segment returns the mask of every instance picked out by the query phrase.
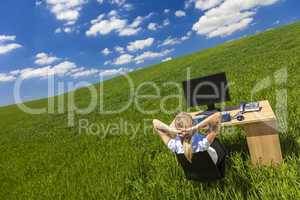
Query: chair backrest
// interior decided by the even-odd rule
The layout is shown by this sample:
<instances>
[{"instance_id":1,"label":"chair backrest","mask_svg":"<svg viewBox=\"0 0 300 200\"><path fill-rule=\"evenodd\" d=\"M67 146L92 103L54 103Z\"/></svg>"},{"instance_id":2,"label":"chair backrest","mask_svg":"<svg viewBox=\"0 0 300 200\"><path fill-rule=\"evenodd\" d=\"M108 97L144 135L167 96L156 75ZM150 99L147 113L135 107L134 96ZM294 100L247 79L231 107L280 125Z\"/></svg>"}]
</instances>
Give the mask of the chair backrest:
<instances>
[{"instance_id":1,"label":"chair backrest","mask_svg":"<svg viewBox=\"0 0 300 200\"><path fill-rule=\"evenodd\" d=\"M201 152L193 153L192 163L191 163L185 158L184 154L176 154L177 159L184 171L185 175L188 180L207 181L211 181L219 179L224 177L225 173L225 164L224 159L225 161L226 152L225 148L222 146L218 140L215 140L213 144L211 145L216 151L218 155L218 160L217 164L214 163L207 151Z\"/></svg>"}]
</instances>

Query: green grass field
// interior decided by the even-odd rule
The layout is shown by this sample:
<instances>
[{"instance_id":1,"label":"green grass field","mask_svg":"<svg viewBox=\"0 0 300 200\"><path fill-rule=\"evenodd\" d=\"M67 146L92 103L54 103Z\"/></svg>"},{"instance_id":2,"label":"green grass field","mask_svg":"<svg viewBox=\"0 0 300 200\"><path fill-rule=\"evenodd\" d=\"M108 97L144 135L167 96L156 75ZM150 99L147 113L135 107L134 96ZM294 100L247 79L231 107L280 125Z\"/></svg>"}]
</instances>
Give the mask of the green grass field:
<instances>
[{"instance_id":1,"label":"green grass field","mask_svg":"<svg viewBox=\"0 0 300 200\"><path fill-rule=\"evenodd\" d=\"M87 115L76 114L74 127L68 127L67 113L31 115L22 112L14 105L0 108L0 200L15 199L161 199L300 199L300 108L299 104L300 90L300 22L228 43L167 62L135 71L129 74L136 86L146 81L154 81L160 88L162 97L176 93L176 87L162 85L168 81L180 82L186 79L187 68L190 68L192 77L204 76L218 72L225 71L232 85L230 89L232 100L228 105L236 105L243 101L268 99L275 111L280 95L276 94L281 90L287 91L288 109L287 125L281 117L282 112L276 112L281 127L287 126L286 130L280 133L280 138L284 162L276 168L268 167L256 168L252 167L243 130L238 128L226 129L219 138L230 151L226 164L226 178L217 182L204 184L185 180L184 176L174 157L151 130L145 132L141 130L136 134L125 134L121 131L115 131L105 137L101 134L78 134L78 119L88 119L90 123L107 124L124 119L129 123L142 126L145 119L158 118L166 122L170 121L175 115L168 115L160 111L152 114L141 114L133 104L125 111L119 114L106 115L100 114L98 109ZM128 98L129 88L126 80L121 76L104 82L104 91L98 86L99 93L104 95L104 108L112 110L124 105ZM75 96L77 105L83 107L88 104L90 98L87 88L76 90ZM159 109L159 99L145 99L141 105L146 109ZM268 80L272 84L251 96L251 90L262 80ZM48 104L46 99L26 103L31 107L39 108ZM288 79L286 83L276 83L275 77L283 74L287 69ZM166 104L168 109L176 110L178 103L175 99L169 99ZM153 88L146 87L142 90L146 94L154 94ZM58 96L53 100L58 102Z\"/></svg>"}]
</instances>

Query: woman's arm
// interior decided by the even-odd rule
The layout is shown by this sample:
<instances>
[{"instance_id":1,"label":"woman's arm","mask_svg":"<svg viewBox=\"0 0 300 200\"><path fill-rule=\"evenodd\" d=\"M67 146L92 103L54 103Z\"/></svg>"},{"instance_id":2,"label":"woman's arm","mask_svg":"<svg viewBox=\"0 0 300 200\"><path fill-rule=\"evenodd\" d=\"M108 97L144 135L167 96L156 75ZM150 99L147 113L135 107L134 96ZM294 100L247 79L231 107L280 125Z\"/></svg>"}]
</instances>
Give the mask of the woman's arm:
<instances>
[{"instance_id":1,"label":"woman's arm","mask_svg":"<svg viewBox=\"0 0 300 200\"><path fill-rule=\"evenodd\" d=\"M221 114L222 113L219 112L215 113L205 119L196 125L195 125L198 131L202 129L207 127L211 127L217 125L219 126L221 121Z\"/></svg>"},{"instance_id":2,"label":"woman's arm","mask_svg":"<svg viewBox=\"0 0 300 200\"><path fill-rule=\"evenodd\" d=\"M213 143L215 139L218 134L218 132L214 131L209 131L207 135L206 136L207 139L209 144L212 144Z\"/></svg>"},{"instance_id":3,"label":"woman's arm","mask_svg":"<svg viewBox=\"0 0 300 200\"><path fill-rule=\"evenodd\" d=\"M191 128L187 129L180 129L183 135L186 134L190 133L192 131L201 131L201 129L208 128L206 138L209 144L213 143L213 142L215 138L218 134L220 129L221 115L222 114L218 112L208 117L196 125Z\"/></svg>"},{"instance_id":4,"label":"woman's arm","mask_svg":"<svg viewBox=\"0 0 300 200\"><path fill-rule=\"evenodd\" d=\"M220 128L220 119L218 115L216 115L211 118L210 118L208 126L208 131L205 133L207 133L205 139L199 141L199 148L203 151L207 151L210 146L214 141L219 132Z\"/></svg>"},{"instance_id":5,"label":"woman's arm","mask_svg":"<svg viewBox=\"0 0 300 200\"><path fill-rule=\"evenodd\" d=\"M221 118L221 113L217 112L219 113L214 113L214 114L208 117L196 125L190 128L184 129L179 129L179 131L181 131L183 135L186 134L187 134L194 131L201 131L201 129L208 128L214 125L215 124L220 124Z\"/></svg>"},{"instance_id":6,"label":"woman's arm","mask_svg":"<svg viewBox=\"0 0 300 200\"><path fill-rule=\"evenodd\" d=\"M172 138L172 137L176 136L176 135L181 133L181 132L175 129L170 127L166 124L165 124L159 120L155 119L154 118L153 123L154 128L159 134L159 135L166 146Z\"/></svg>"},{"instance_id":7,"label":"woman's arm","mask_svg":"<svg viewBox=\"0 0 300 200\"><path fill-rule=\"evenodd\" d=\"M221 113L216 113L212 115L211 116L204 120L206 125L208 125L209 128L208 133L206 136L207 140L208 140L209 144L212 144L214 141L220 130L221 120Z\"/></svg>"}]
</instances>

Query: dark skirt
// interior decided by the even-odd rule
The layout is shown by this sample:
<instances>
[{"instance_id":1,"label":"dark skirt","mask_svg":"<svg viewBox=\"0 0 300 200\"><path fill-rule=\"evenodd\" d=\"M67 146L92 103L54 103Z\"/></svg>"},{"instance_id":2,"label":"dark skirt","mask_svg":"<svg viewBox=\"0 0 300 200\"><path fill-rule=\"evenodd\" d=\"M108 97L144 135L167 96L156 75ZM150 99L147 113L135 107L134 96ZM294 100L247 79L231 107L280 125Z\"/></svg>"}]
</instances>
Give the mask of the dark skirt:
<instances>
[{"instance_id":1,"label":"dark skirt","mask_svg":"<svg viewBox=\"0 0 300 200\"><path fill-rule=\"evenodd\" d=\"M194 153L193 152L192 163L189 162L184 155L185 154L176 154L177 159L184 171L185 175L188 180L205 181L213 181L225 177L225 166L226 150L224 146L217 140L219 139L215 139L211 146L216 151L218 156L218 160L216 164L213 161L207 151Z\"/></svg>"}]
</instances>

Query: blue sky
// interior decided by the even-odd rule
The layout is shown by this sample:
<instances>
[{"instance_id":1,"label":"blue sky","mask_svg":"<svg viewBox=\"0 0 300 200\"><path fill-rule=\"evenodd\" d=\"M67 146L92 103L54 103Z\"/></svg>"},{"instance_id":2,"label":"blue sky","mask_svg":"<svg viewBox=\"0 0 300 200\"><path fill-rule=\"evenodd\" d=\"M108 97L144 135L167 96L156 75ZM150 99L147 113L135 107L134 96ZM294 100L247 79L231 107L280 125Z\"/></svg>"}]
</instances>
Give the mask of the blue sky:
<instances>
[{"instance_id":1,"label":"blue sky","mask_svg":"<svg viewBox=\"0 0 300 200\"><path fill-rule=\"evenodd\" d=\"M47 75L55 75L55 83L62 82L71 82L75 84L81 81L93 83L99 81L99 73L106 78L114 76L146 66L168 60L247 35L292 22L300 19L300 2L296 0L153 0L149 1L143 0L30 0L25 1L15 0L1 1L0 16L0 105L13 104L15 100L13 91L17 82L22 82L21 89L21 101L47 97Z\"/></svg>"}]
</instances>

